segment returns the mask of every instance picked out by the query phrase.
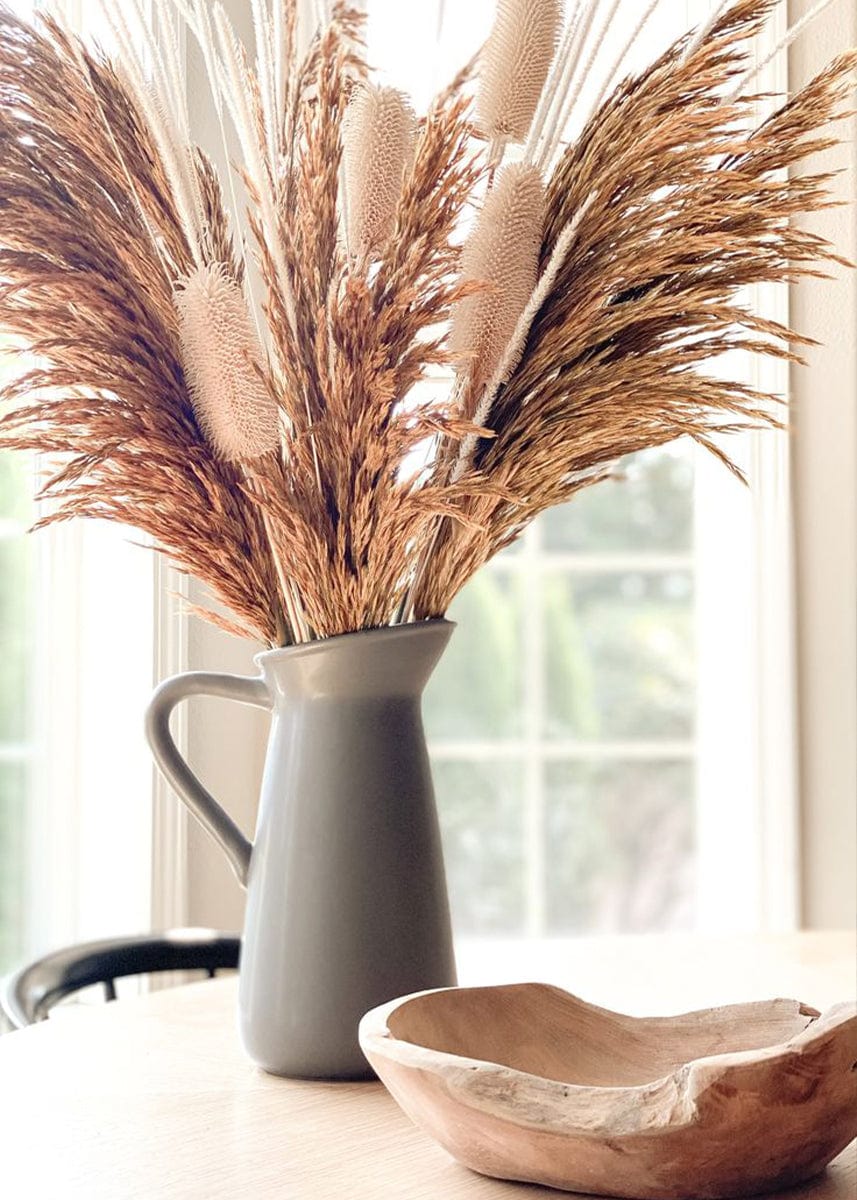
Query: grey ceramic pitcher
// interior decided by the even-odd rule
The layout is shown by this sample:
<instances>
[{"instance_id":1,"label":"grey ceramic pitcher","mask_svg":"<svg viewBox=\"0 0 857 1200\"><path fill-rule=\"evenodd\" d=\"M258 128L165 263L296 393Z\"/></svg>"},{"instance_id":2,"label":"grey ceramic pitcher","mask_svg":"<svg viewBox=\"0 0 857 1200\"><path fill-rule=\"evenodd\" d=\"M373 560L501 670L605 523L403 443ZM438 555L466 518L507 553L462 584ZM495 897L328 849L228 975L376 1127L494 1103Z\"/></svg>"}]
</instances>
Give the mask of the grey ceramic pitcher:
<instances>
[{"instance_id":1,"label":"grey ceramic pitcher","mask_svg":"<svg viewBox=\"0 0 857 1200\"><path fill-rule=\"evenodd\" d=\"M248 1054L267 1071L295 1077L356 1078L371 1073L356 1040L359 1019L366 1011L398 995L456 983L441 843L421 715L421 693L449 638L453 624L439 620L344 635L258 655L259 678L194 672L168 679L156 690L147 717L147 734L157 762L174 789L223 848L248 894L240 964L239 1016L242 1038ZM252 845L182 760L169 731L170 712L179 701L197 694L220 696L272 710L272 721L255 838Z\"/></svg>"}]
</instances>

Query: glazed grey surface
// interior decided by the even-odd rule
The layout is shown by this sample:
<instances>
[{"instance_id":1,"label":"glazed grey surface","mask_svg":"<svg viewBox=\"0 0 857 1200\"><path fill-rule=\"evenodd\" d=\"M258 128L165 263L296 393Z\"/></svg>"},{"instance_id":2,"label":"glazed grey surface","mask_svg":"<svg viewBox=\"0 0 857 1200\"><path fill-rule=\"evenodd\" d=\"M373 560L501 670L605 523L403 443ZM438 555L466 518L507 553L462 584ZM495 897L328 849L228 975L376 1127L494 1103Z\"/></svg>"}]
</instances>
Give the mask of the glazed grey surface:
<instances>
[{"instance_id":1,"label":"glazed grey surface","mask_svg":"<svg viewBox=\"0 0 857 1200\"><path fill-rule=\"evenodd\" d=\"M261 679L192 673L166 681L155 694L147 718L147 733L156 759L173 787L224 849L248 892L239 987L239 1017L243 1044L254 1061L272 1073L311 1078L356 1078L371 1073L357 1041L357 1022L367 1010L407 992L455 984L456 978L441 843L421 714L421 693L452 632L452 623L433 621L350 634L258 655ZM184 697L205 692L272 708L272 723L253 847L183 762L169 732L169 712Z\"/></svg>"}]
</instances>

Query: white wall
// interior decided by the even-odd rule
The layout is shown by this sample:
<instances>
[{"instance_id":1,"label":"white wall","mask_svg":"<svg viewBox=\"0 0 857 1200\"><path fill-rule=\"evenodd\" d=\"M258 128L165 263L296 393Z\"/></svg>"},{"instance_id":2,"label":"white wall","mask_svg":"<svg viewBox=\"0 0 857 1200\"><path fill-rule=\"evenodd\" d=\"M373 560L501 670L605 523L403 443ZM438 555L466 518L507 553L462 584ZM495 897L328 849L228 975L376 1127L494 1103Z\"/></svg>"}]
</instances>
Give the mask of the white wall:
<instances>
[{"instance_id":1,"label":"white wall","mask_svg":"<svg viewBox=\"0 0 857 1200\"><path fill-rule=\"evenodd\" d=\"M809 353L809 367L793 369L793 463L796 546L801 778L802 922L812 928L853 926L857 901L857 577L857 271L838 271L833 281L810 281L793 290L792 320L796 328L823 343ZM842 169L836 188L849 205L826 213L813 220L810 227L826 236L845 257L857 262L857 120L842 124L843 146L825 157L825 169ZM792 49L790 67L793 88L815 75L841 48L857 45L857 7L852 0L838 0ZM813 0L792 0L791 15L793 20L811 7Z\"/></svg>"}]
</instances>

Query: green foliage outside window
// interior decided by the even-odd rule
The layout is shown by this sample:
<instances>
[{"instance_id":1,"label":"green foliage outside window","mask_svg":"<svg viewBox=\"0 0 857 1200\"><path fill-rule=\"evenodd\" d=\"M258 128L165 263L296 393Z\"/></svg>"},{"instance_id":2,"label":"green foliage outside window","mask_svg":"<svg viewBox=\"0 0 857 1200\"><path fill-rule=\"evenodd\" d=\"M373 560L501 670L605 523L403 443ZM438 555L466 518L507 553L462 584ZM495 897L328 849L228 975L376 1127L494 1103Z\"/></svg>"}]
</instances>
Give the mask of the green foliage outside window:
<instances>
[{"instance_id":1,"label":"green foliage outside window","mask_svg":"<svg viewBox=\"0 0 857 1200\"><path fill-rule=\"evenodd\" d=\"M514 548L470 583L449 612L459 625L426 697L426 725L434 748L435 774L454 917L459 932L474 934L564 934L685 928L693 922L695 669L694 655L693 470L685 450L670 447L621 464L626 479L586 490L570 504L541 518L536 552ZM527 621L537 621L537 637L527 637ZM532 910L534 890L540 898L535 918Z\"/></svg>"}]
</instances>

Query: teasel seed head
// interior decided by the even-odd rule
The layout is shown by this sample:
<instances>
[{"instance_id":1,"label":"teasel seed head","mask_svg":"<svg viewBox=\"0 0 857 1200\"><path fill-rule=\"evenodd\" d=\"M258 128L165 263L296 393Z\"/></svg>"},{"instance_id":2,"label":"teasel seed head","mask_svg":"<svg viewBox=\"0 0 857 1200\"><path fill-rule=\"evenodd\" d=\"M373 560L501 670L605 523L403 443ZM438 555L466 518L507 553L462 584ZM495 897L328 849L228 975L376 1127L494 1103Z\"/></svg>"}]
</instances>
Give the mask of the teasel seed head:
<instances>
[{"instance_id":1,"label":"teasel seed head","mask_svg":"<svg viewBox=\"0 0 857 1200\"><path fill-rule=\"evenodd\" d=\"M520 162L507 165L500 170L494 187L486 196L482 209L462 252L461 281L484 284L483 288L459 301L453 313L449 342L450 350L462 360L461 369L466 375L470 396L477 393L495 373L515 332L519 320L536 286L545 212L545 190L541 176L536 167Z\"/></svg>"},{"instance_id":2,"label":"teasel seed head","mask_svg":"<svg viewBox=\"0 0 857 1200\"><path fill-rule=\"evenodd\" d=\"M175 293L175 304L178 313L182 363L196 419L205 437L218 457L233 462L252 460L280 447L278 407L260 376L263 353L241 288L223 263L212 263L198 268L178 283Z\"/></svg>"},{"instance_id":3,"label":"teasel seed head","mask_svg":"<svg viewBox=\"0 0 857 1200\"><path fill-rule=\"evenodd\" d=\"M378 252L388 242L394 227L396 211L402 190L404 175L413 158L416 140L416 124L414 112L406 97L395 88L364 84L356 89L344 115L342 133L349 250L355 254Z\"/></svg>"},{"instance_id":4,"label":"teasel seed head","mask_svg":"<svg viewBox=\"0 0 857 1200\"><path fill-rule=\"evenodd\" d=\"M562 0L498 0L495 21L481 56L476 109L479 126L488 138L499 143L524 141L530 128L556 49L562 18Z\"/></svg>"}]
</instances>

